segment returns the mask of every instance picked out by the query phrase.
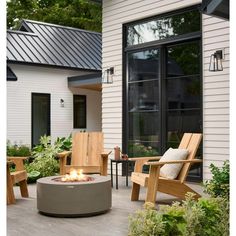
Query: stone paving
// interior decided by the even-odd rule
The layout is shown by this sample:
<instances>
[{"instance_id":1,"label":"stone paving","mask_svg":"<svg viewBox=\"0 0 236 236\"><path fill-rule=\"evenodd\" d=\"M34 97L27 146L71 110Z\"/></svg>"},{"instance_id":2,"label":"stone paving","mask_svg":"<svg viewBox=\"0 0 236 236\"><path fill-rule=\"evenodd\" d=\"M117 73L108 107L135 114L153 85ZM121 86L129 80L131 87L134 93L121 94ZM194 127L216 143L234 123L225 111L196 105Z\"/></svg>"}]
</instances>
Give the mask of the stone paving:
<instances>
[{"instance_id":1,"label":"stone paving","mask_svg":"<svg viewBox=\"0 0 236 236\"><path fill-rule=\"evenodd\" d=\"M119 189L112 188L112 209L106 213L96 216L73 218L58 218L45 216L38 213L36 203L36 184L29 184L29 190L30 198L21 198L20 194L19 187L14 187L14 189L16 200L16 204L7 206L7 236L109 236L124 236L128 235L128 216L136 211L136 210L141 209L144 203L146 189L141 187L140 200L136 202L130 202L131 187L131 183L129 179L129 187L125 187L125 177L119 177ZM172 196L158 192L157 199L159 204L168 204L177 199ZM190 185L193 189L203 195L203 190L200 185L191 183Z\"/></svg>"}]
</instances>

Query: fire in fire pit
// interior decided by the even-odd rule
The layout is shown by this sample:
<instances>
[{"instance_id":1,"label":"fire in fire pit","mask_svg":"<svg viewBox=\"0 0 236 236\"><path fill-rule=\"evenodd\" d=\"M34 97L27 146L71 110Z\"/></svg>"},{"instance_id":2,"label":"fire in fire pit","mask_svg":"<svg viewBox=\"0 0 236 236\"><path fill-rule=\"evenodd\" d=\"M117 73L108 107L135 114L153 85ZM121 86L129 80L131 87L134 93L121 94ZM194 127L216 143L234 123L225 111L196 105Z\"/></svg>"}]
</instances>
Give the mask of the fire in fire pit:
<instances>
[{"instance_id":1,"label":"fire in fire pit","mask_svg":"<svg viewBox=\"0 0 236 236\"><path fill-rule=\"evenodd\" d=\"M64 176L57 178L53 179L53 180L61 182L85 182L94 180L95 179L90 176L88 176L83 174L83 170L79 170L79 173L77 173L77 171L73 169L72 169L69 174L67 174Z\"/></svg>"}]
</instances>

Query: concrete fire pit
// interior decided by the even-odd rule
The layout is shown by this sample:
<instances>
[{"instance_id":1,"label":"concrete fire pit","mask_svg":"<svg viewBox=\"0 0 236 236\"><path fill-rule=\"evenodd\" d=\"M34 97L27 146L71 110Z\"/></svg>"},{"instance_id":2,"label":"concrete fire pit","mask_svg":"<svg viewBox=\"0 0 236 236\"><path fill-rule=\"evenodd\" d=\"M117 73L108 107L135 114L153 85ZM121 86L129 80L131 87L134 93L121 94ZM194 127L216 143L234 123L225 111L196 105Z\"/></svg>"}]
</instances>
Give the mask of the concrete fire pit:
<instances>
[{"instance_id":1,"label":"concrete fire pit","mask_svg":"<svg viewBox=\"0 0 236 236\"><path fill-rule=\"evenodd\" d=\"M37 180L37 207L40 213L52 216L65 217L71 217L93 215L99 214L108 211L111 207L111 183L108 177L103 176L91 175L89 181L79 182L62 182L58 181L59 176L55 176L42 178Z\"/></svg>"}]
</instances>

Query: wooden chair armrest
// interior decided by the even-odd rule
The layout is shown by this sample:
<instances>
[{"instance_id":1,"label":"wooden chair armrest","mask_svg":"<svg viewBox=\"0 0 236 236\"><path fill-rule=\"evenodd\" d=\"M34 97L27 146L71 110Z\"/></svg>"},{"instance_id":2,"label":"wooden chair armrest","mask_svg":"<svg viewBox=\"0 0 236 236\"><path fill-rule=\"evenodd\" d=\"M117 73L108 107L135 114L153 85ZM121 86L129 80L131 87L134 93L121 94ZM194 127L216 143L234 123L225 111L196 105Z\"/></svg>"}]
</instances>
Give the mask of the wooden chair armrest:
<instances>
[{"instance_id":1,"label":"wooden chair armrest","mask_svg":"<svg viewBox=\"0 0 236 236\"><path fill-rule=\"evenodd\" d=\"M106 150L104 150L101 154L101 156L106 156L110 155L112 151Z\"/></svg>"},{"instance_id":2,"label":"wooden chair armrest","mask_svg":"<svg viewBox=\"0 0 236 236\"><path fill-rule=\"evenodd\" d=\"M24 166L24 162L22 162L28 158L29 157L22 157L8 156L7 159L8 161L12 161L15 165L16 167L16 171L20 171L25 170Z\"/></svg>"},{"instance_id":3,"label":"wooden chair armrest","mask_svg":"<svg viewBox=\"0 0 236 236\"><path fill-rule=\"evenodd\" d=\"M62 151L64 152L57 153L57 157L61 158L65 158L66 157L72 153L72 151Z\"/></svg>"},{"instance_id":4,"label":"wooden chair armrest","mask_svg":"<svg viewBox=\"0 0 236 236\"><path fill-rule=\"evenodd\" d=\"M134 172L140 172L141 174L143 167L143 166L145 163L149 163L149 162L146 162L152 160L157 160L161 158L160 156L155 156L157 157L148 157L132 158L127 159L131 161L132 161L132 159L135 161ZM150 164L151 163L152 163L151 161Z\"/></svg>"},{"instance_id":5,"label":"wooden chair armrest","mask_svg":"<svg viewBox=\"0 0 236 236\"><path fill-rule=\"evenodd\" d=\"M136 161L143 160L141 161L145 160L147 161L150 160L158 160L162 157L160 156L155 156L153 157L138 157L128 158L129 161Z\"/></svg>"},{"instance_id":6,"label":"wooden chair armrest","mask_svg":"<svg viewBox=\"0 0 236 236\"><path fill-rule=\"evenodd\" d=\"M193 160L175 160L171 161L173 160L168 161L154 162L148 162L144 163L144 165L159 166L161 166L165 164L171 164L186 163L200 163L203 161L200 159L195 159Z\"/></svg>"},{"instance_id":7,"label":"wooden chair armrest","mask_svg":"<svg viewBox=\"0 0 236 236\"><path fill-rule=\"evenodd\" d=\"M22 160L22 161L27 159L30 157L23 157L11 156L7 156L7 159L12 161L17 160Z\"/></svg>"}]
</instances>

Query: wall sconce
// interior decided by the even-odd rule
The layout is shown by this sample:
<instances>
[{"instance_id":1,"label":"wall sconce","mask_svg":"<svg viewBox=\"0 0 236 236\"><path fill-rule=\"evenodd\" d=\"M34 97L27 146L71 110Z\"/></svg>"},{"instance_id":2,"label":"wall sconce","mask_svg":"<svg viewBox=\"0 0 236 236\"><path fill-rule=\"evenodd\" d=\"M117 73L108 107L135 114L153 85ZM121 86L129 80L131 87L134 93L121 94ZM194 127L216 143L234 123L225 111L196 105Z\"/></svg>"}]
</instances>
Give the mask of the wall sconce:
<instances>
[{"instance_id":1,"label":"wall sconce","mask_svg":"<svg viewBox=\"0 0 236 236\"><path fill-rule=\"evenodd\" d=\"M110 67L110 68L105 70L102 76L102 83L105 84L109 84L113 83L114 68L115 67Z\"/></svg>"},{"instance_id":2,"label":"wall sconce","mask_svg":"<svg viewBox=\"0 0 236 236\"><path fill-rule=\"evenodd\" d=\"M223 71L222 61L223 57L223 51L221 50L217 50L215 53L210 56L210 62L209 71Z\"/></svg>"},{"instance_id":3,"label":"wall sconce","mask_svg":"<svg viewBox=\"0 0 236 236\"><path fill-rule=\"evenodd\" d=\"M60 99L60 106L63 107L64 107L64 100L62 99Z\"/></svg>"}]
</instances>

